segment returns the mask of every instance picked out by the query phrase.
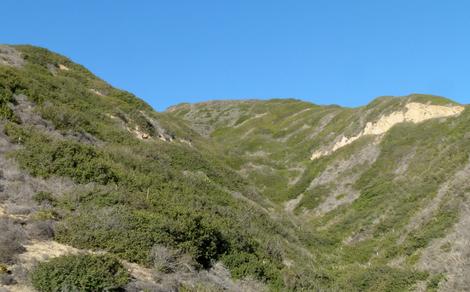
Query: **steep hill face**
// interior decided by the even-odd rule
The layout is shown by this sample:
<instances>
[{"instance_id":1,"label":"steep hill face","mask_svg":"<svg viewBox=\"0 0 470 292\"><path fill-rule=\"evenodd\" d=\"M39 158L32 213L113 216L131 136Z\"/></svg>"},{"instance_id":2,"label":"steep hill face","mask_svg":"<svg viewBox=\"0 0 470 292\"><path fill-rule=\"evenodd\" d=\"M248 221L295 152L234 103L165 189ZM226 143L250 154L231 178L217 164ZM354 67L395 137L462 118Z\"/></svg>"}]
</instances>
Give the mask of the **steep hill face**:
<instances>
[{"instance_id":1,"label":"steep hill face","mask_svg":"<svg viewBox=\"0 0 470 292\"><path fill-rule=\"evenodd\" d=\"M45 260L53 256L65 256L78 250L82 253L104 252L117 257L128 268L130 263L136 264L150 276L141 277L142 273L134 274L125 288L130 291L150 290L201 289L260 290L285 286L283 278L284 260L302 256L298 248L300 244L292 224L270 220L264 201L250 184L211 153L216 149L211 142L194 131L181 120L154 112L148 105L131 94L114 88L66 58L43 49L27 46L2 46L0 50L2 62L0 66L0 200L0 284L11 290L34 286L40 290L54 281L39 273L36 282L30 283L36 260ZM94 261L84 257L82 265L92 265ZM66 286L67 291L81 288ZM83 267L91 272L96 269Z\"/></svg>"},{"instance_id":2,"label":"steep hill face","mask_svg":"<svg viewBox=\"0 0 470 292\"><path fill-rule=\"evenodd\" d=\"M270 100L218 101L174 106L163 113L154 112L146 103L129 93L116 89L65 57L32 46L0 46L0 289L28 291L32 290L81 289L91 278L93 285L110 288L120 287L130 291L224 290L235 291L343 291L468 290L470 274L467 222L470 215L468 203L470 188L470 115L468 108L441 97L422 95L378 98L365 107L351 109L337 106L320 106L296 100ZM114 266L108 270L96 267L97 263ZM74 270L83 270L90 274L74 274Z\"/></svg>"},{"instance_id":3,"label":"steep hill face","mask_svg":"<svg viewBox=\"0 0 470 292\"><path fill-rule=\"evenodd\" d=\"M324 265L332 265L337 273L351 282L360 281L353 290L393 290L435 288L439 287L443 290L465 290L469 288L464 275L470 275L470 270L464 267L469 260L461 246L454 241L443 239L458 237L461 242L469 239L459 228L469 215L465 208L468 197L468 176L470 131L468 127L470 117L467 108L441 97L421 95L412 95L404 97L381 97L364 107L351 109L334 106L319 106L295 100L243 101L219 101L197 104L183 104L168 109L169 114L186 120L198 132L211 138L221 146L223 154L229 157L230 166L256 186L258 191L279 206L277 212L291 214L291 220L312 237L305 242L319 258L323 257ZM441 268L430 271L431 262ZM429 272L427 280L423 279L421 272ZM447 265L437 264L444 258Z\"/></svg>"}]
</instances>

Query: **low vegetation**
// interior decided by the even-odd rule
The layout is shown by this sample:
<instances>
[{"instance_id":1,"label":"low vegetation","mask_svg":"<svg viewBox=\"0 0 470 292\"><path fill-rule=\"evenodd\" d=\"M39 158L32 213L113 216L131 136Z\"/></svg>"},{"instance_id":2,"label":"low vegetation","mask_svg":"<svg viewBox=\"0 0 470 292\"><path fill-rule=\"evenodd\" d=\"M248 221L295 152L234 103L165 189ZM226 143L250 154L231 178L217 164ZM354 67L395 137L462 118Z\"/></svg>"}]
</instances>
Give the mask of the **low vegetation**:
<instances>
[{"instance_id":1,"label":"low vegetation","mask_svg":"<svg viewBox=\"0 0 470 292\"><path fill-rule=\"evenodd\" d=\"M124 260L141 265L163 275L177 274L182 266L197 271L208 271L217 263L222 263L235 279L254 280L275 291L320 290L363 291L407 291L423 283L430 289L436 289L444 276L421 269L417 264L423 251L436 239L446 236L461 216L459 206L465 198L449 194L418 224L414 218L429 206L440 190L468 161L470 154L468 127L470 116L467 109L458 117L415 124L405 123L394 126L379 140L372 136L363 137L351 144L312 162L309 158L312 151L331 145L341 135L351 136L360 132L364 124L401 107L408 101L445 105L452 102L438 97L413 95L399 99L383 97L360 109L345 109L334 105L322 107L295 100L220 102L178 106L166 113L156 113L145 103L129 93L115 89L66 58L37 47L18 46L26 62L22 68L0 66L0 126L12 147L7 156L14 159L25 173L42 180L67 179L76 187L45 191L35 187L27 197L34 206L27 222L34 230L25 235L24 230L9 221L0 222L0 231L7 235L0 246L0 264L12 265L16 255L24 251L23 243L28 237L54 240L80 249L106 251L106 255L81 255L61 257L39 264L32 274L33 285L40 291L77 290L83 291L120 289L132 280L119 262ZM333 197L339 201L350 196L350 191L357 195L350 201L335 205L325 213L317 212L320 205ZM359 163L352 159L368 145L376 145L376 154ZM292 212L284 212L283 203L304 194ZM25 95L32 110L26 109L18 95ZM335 176L325 183L320 181L321 176Z\"/></svg>"},{"instance_id":2,"label":"low vegetation","mask_svg":"<svg viewBox=\"0 0 470 292\"><path fill-rule=\"evenodd\" d=\"M127 271L116 258L104 255L75 255L71 256L64 256L55 258L47 262L39 263L32 273L32 282L34 287L39 291L112 291L119 291L130 281L130 277Z\"/></svg>"}]
</instances>

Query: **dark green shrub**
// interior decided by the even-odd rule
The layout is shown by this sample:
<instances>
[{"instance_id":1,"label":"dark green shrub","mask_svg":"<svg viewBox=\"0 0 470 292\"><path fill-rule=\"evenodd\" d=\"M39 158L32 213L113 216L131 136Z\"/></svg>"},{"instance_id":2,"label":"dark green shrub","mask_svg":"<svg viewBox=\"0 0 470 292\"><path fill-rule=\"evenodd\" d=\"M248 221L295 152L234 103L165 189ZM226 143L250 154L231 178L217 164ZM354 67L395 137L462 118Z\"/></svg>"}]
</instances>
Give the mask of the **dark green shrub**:
<instances>
[{"instance_id":1,"label":"dark green shrub","mask_svg":"<svg viewBox=\"0 0 470 292\"><path fill-rule=\"evenodd\" d=\"M13 111L10 104L14 103L13 95L19 87L19 81L17 76L14 71L3 68L0 68L0 119L5 119L17 122L18 120Z\"/></svg>"},{"instance_id":2,"label":"dark green shrub","mask_svg":"<svg viewBox=\"0 0 470 292\"><path fill-rule=\"evenodd\" d=\"M151 250L155 243L174 248L191 256L201 268L207 268L223 254L227 252L228 244L219 231L210 225L204 222L200 216L188 215L175 215L171 209L165 214L156 214L152 212L129 212L122 209L109 208L83 212L71 219L63 226L59 226L57 230L56 239L73 245L85 248L104 248L127 260L149 265L151 261Z\"/></svg>"},{"instance_id":3,"label":"dark green shrub","mask_svg":"<svg viewBox=\"0 0 470 292\"><path fill-rule=\"evenodd\" d=\"M52 122L57 129L62 130L84 131L89 132L95 132L90 122L83 113L75 110L71 110L68 106L49 106L41 108L41 116L46 119Z\"/></svg>"},{"instance_id":4,"label":"dark green shrub","mask_svg":"<svg viewBox=\"0 0 470 292\"><path fill-rule=\"evenodd\" d=\"M279 269L268 259L259 258L256 254L243 252L239 252L237 253L233 253L225 256L221 259L227 266L230 270L232 275L236 278L242 278L250 276L254 276L256 279L273 284L281 285L282 281L280 277Z\"/></svg>"},{"instance_id":5,"label":"dark green shrub","mask_svg":"<svg viewBox=\"0 0 470 292\"><path fill-rule=\"evenodd\" d=\"M25 141L31 137L31 134L29 130L17 124L11 122L7 122L4 127L4 131L7 136L9 137L12 142L20 144Z\"/></svg>"},{"instance_id":6,"label":"dark green shrub","mask_svg":"<svg viewBox=\"0 0 470 292\"><path fill-rule=\"evenodd\" d=\"M428 281L427 286L427 291L438 291L439 285L440 282L444 280L445 282L446 278L443 274L435 274L437 275L433 275Z\"/></svg>"},{"instance_id":7,"label":"dark green shrub","mask_svg":"<svg viewBox=\"0 0 470 292\"><path fill-rule=\"evenodd\" d=\"M33 200L37 202L39 204L45 204L43 203L49 204L53 206L57 204L57 201L51 193L47 192L41 192L43 191L39 192L34 195L33 196Z\"/></svg>"},{"instance_id":8,"label":"dark green shrub","mask_svg":"<svg viewBox=\"0 0 470 292\"><path fill-rule=\"evenodd\" d=\"M34 137L27 142L24 149L17 153L16 157L22 167L28 169L32 175L37 176L48 177L52 175L67 176L80 183L95 182L106 184L117 181L118 177L110 163L101 152L91 146L68 140L50 140L43 137Z\"/></svg>"},{"instance_id":9,"label":"dark green shrub","mask_svg":"<svg viewBox=\"0 0 470 292\"><path fill-rule=\"evenodd\" d=\"M227 251L228 247L227 243L219 231L206 223L203 222L203 218L199 216L182 216L181 219L172 222L163 228L162 237L162 243L171 244L185 252L188 252L202 267L207 268L211 266L212 262L216 260L222 254Z\"/></svg>"},{"instance_id":10,"label":"dark green shrub","mask_svg":"<svg viewBox=\"0 0 470 292\"><path fill-rule=\"evenodd\" d=\"M55 258L47 262L40 263L32 273L32 282L34 287L39 291L117 291L129 282L130 278L126 269L113 257L106 255L73 255Z\"/></svg>"}]
</instances>

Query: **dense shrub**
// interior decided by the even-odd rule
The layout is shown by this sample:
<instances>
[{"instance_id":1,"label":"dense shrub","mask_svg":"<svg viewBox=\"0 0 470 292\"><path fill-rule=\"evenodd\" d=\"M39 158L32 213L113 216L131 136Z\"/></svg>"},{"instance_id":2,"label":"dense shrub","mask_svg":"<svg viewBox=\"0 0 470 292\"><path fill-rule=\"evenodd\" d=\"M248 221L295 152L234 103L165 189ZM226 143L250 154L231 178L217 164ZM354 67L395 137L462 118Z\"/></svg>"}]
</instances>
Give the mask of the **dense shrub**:
<instances>
[{"instance_id":1,"label":"dense shrub","mask_svg":"<svg viewBox=\"0 0 470 292\"><path fill-rule=\"evenodd\" d=\"M182 218L177 221L172 222L163 227L162 243L170 244L192 255L195 260L205 268L210 267L212 263L218 259L218 257L228 250L228 244L220 232L215 228L204 222L201 216L182 216Z\"/></svg>"},{"instance_id":2,"label":"dense shrub","mask_svg":"<svg viewBox=\"0 0 470 292\"><path fill-rule=\"evenodd\" d=\"M50 121L54 124L57 129L66 131L67 130L79 131L84 131L95 134L95 130L91 123L87 118L86 115L79 111L73 110L66 106L46 106L41 108L41 116L45 119Z\"/></svg>"},{"instance_id":3,"label":"dense shrub","mask_svg":"<svg viewBox=\"0 0 470 292\"><path fill-rule=\"evenodd\" d=\"M158 244L175 248L182 252L191 255L200 267L207 268L220 256L227 251L228 244L217 229L204 222L201 217L189 214L179 215L172 219L170 213L158 215L147 212L129 212L123 209L115 210L108 208L85 212L69 220L65 226L58 227L56 239L86 248L104 248L131 261L149 265L153 259L151 252L153 245Z\"/></svg>"},{"instance_id":4,"label":"dense shrub","mask_svg":"<svg viewBox=\"0 0 470 292\"><path fill-rule=\"evenodd\" d=\"M50 192L46 192L42 191L37 193L32 197L34 201L35 201L39 204L48 204L53 206L56 205L57 201L54 197Z\"/></svg>"},{"instance_id":5,"label":"dense shrub","mask_svg":"<svg viewBox=\"0 0 470 292\"><path fill-rule=\"evenodd\" d=\"M13 95L19 86L19 81L17 76L14 71L7 69L3 67L0 67L0 119L5 119L14 121L18 121L10 105L15 102L14 101Z\"/></svg>"},{"instance_id":6,"label":"dense shrub","mask_svg":"<svg viewBox=\"0 0 470 292\"><path fill-rule=\"evenodd\" d=\"M270 283L275 286L282 286L282 281L280 276L279 269L271 261L266 258L261 258L257 255L252 253L241 252L237 252L224 256L222 260L227 266L230 270L232 274L235 278L242 278L252 276L260 280Z\"/></svg>"},{"instance_id":7,"label":"dense shrub","mask_svg":"<svg viewBox=\"0 0 470 292\"><path fill-rule=\"evenodd\" d=\"M55 258L47 262L40 263L34 270L32 274L32 282L34 287L39 291L117 291L129 282L130 278L126 269L121 265L116 258L105 255L73 255Z\"/></svg>"},{"instance_id":8,"label":"dense shrub","mask_svg":"<svg viewBox=\"0 0 470 292\"><path fill-rule=\"evenodd\" d=\"M13 111L10 107L9 105L9 101L0 97L0 119L15 120L15 116Z\"/></svg>"},{"instance_id":9,"label":"dense shrub","mask_svg":"<svg viewBox=\"0 0 470 292\"><path fill-rule=\"evenodd\" d=\"M106 184L118 181L118 176L110 162L106 160L103 153L91 146L68 140L52 140L39 136L34 136L25 143L25 147L22 151L18 152L16 157L21 166L29 170L32 175L37 176L48 177L52 175L67 176L80 183L95 182Z\"/></svg>"}]
</instances>

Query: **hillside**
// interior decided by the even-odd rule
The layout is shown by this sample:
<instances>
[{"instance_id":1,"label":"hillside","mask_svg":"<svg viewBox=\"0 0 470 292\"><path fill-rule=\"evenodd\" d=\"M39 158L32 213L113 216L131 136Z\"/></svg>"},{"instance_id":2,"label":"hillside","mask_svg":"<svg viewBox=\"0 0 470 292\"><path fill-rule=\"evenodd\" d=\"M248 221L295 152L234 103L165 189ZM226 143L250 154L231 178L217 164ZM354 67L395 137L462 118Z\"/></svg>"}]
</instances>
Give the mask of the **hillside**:
<instances>
[{"instance_id":1,"label":"hillside","mask_svg":"<svg viewBox=\"0 0 470 292\"><path fill-rule=\"evenodd\" d=\"M462 244L470 236L462 229L468 217L469 166L469 114L465 107L441 97L415 94L403 97L382 97L361 108L344 108L337 106L319 106L296 100L242 101L217 101L198 104L182 104L168 109L168 114L186 120L195 130L217 142L232 168L255 185L260 194L278 204L277 213L287 213L305 236L305 244L325 266L330 266L335 277L355 285L344 290L397 291L440 287L444 291L463 291L469 288L465 275L470 275L465 265L470 261Z\"/></svg>"},{"instance_id":2,"label":"hillside","mask_svg":"<svg viewBox=\"0 0 470 292\"><path fill-rule=\"evenodd\" d=\"M469 217L470 163L470 115L467 107L441 97L416 94L404 97L381 97L363 107L320 106L292 99L229 101L214 101L197 104L181 104L159 113L130 93L114 88L81 66L64 57L43 49L29 46L0 46L0 288L16 291L71 289L84 289L88 278L100 289L167 291L339 291L466 290L470 288L468 246L470 235L465 227ZM76 270L86 270L88 274L76 274Z\"/></svg>"}]
</instances>

